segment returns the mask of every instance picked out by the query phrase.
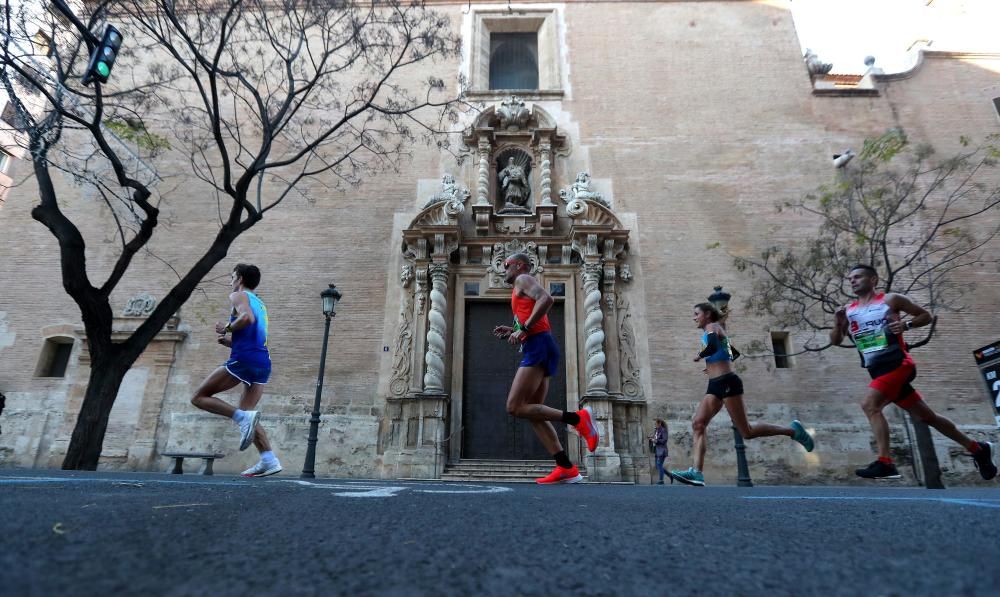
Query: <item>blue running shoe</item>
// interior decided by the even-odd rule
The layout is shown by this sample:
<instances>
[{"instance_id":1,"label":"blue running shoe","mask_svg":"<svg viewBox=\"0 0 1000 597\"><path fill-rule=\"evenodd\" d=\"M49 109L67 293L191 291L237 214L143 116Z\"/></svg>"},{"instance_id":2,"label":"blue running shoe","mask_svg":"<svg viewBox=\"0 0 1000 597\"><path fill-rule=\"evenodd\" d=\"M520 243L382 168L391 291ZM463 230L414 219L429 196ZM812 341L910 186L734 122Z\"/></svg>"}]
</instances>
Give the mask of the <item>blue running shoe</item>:
<instances>
[{"instance_id":1,"label":"blue running shoe","mask_svg":"<svg viewBox=\"0 0 1000 597\"><path fill-rule=\"evenodd\" d=\"M690 468L684 471L670 471L670 477L680 482L686 484L696 486L704 486L705 484L702 472L695 470L692 466Z\"/></svg>"},{"instance_id":2,"label":"blue running shoe","mask_svg":"<svg viewBox=\"0 0 1000 597\"><path fill-rule=\"evenodd\" d=\"M797 420L793 420L790 425L794 432L792 439L800 444L805 448L807 452L812 452L814 448L814 441L811 435L807 432L802 424Z\"/></svg>"}]
</instances>

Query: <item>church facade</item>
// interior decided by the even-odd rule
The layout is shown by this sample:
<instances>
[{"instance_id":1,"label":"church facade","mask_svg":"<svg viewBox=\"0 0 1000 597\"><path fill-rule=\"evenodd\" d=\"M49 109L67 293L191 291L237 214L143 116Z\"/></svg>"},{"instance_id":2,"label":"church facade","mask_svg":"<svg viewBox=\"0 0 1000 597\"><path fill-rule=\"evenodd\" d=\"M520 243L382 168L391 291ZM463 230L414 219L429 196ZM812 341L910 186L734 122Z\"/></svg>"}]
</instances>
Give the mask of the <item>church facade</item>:
<instances>
[{"instance_id":1,"label":"church facade","mask_svg":"<svg viewBox=\"0 0 1000 597\"><path fill-rule=\"evenodd\" d=\"M701 347L690 309L720 286L733 296L728 327L737 346L783 336L791 353L809 339L798 330L778 330L741 308L752 283L732 262L775 243L792 244L815 233L818 221L773 209L776 202L802 196L834 178L831 156L896 126L947 153L959 147L959 138L1000 132L1000 55L924 51L912 71L852 78L816 73L802 58L791 15L776 2L667 2L622 3L434 3L463 35L463 58L442 67L470 82L469 98L481 105L463 121L459 156L419 148L400 171L379 175L350 193L285 205L239 239L215 273L223 281L237 262L253 262L264 273L258 293L268 305L274 374L262 401L263 423L288 474L297 470L305 452L323 328L319 294L332 281L343 294L332 327L322 400L316 474L360 478L445 478L462 463L547 460L526 422L509 418L503 405L520 355L490 332L510 320L510 289L502 280L502 262L515 251L530 255L533 273L556 300L550 318L565 359L547 399L556 408L592 407L603 434L597 451L589 456L574 435L562 435L570 455L595 480L649 483L653 468L646 439L657 417L668 421L671 467L690 465L690 419L705 390L701 366L691 361ZM8 399L0 420L0 466L59 467L87 381L88 357L78 311L61 289L56 242L29 214L35 198L26 184L10 191L0 213L0 273L6 285L0 304L0 388ZM166 451L224 452L215 471L235 473L253 463L254 454L239 452L233 423L191 407L193 390L226 356L211 327L227 314L227 288L208 279L128 373L111 416L101 466L108 469L167 470ZM853 469L873 459L871 431L859 405L868 380L851 350L830 350L818 355L741 360L750 420L803 421L816 437L817 450L809 454L783 437L747 442L751 475L756 483L832 483L853 481ZM977 439L998 439L993 413L971 352L994 341L1000 326L1000 272L994 266L962 273L971 289L965 310L941 315L940 337L915 355L920 372L916 385L932 405ZM214 235L214 206L178 199L163 206L168 224L152 241L158 258L139 259L117 295L116 333L128 334L172 284L168 263L188 264ZM114 252L96 198L76 195L68 178L60 191L75 200L67 209L90 226L89 263L98 271L112 263ZM724 413L709 428L708 482L729 483L737 474L732 432ZM975 483L979 476L958 447L935 435L936 450L947 483ZM894 454L909 463L912 430L902 415L891 414Z\"/></svg>"}]
</instances>

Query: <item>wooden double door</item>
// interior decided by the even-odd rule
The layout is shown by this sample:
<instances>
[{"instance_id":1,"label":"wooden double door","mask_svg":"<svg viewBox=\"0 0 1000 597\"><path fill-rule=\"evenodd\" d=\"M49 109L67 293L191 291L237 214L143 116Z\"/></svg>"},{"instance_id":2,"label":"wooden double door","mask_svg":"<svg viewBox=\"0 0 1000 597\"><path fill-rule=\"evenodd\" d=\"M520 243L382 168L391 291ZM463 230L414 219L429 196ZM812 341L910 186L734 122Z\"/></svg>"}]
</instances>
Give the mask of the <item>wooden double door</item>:
<instances>
[{"instance_id":1,"label":"wooden double door","mask_svg":"<svg viewBox=\"0 0 1000 597\"><path fill-rule=\"evenodd\" d=\"M510 325L512 321L510 302L467 301L466 305L464 347L462 459L486 459L547 460L551 457L536 436L529 421L513 418L506 411L506 402L509 390L523 354L516 348L492 335L492 329L497 325ZM565 333L564 311L562 302L556 302L548 314L554 337L563 355L558 372L551 377L545 404L560 411L566 409ZM565 425L555 421L554 426L563 446L567 446Z\"/></svg>"}]
</instances>

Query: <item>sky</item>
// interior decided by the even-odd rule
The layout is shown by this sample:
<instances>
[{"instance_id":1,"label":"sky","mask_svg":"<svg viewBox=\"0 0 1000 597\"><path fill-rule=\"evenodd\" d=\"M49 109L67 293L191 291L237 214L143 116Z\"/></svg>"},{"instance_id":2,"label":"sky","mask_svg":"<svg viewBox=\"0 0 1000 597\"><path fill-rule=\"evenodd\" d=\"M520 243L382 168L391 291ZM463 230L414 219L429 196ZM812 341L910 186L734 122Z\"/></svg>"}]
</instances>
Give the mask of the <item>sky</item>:
<instances>
[{"instance_id":1,"label":"sky","mask_svg":"<svg viewBox=\"0 0 1000 597\"><path fill-rule=\"evenodd\" d=\"M833 62L833 73L848 74L865 72L864 58L868 55L876 56L876 65L888 73L905 71L913 66L917 54L906 50L918 39L931 40L930 49L982 52L1000 52L1000 0L784 0L791 9L802 49L810 48L825 62Z\"/></svg>"}]
</instances>

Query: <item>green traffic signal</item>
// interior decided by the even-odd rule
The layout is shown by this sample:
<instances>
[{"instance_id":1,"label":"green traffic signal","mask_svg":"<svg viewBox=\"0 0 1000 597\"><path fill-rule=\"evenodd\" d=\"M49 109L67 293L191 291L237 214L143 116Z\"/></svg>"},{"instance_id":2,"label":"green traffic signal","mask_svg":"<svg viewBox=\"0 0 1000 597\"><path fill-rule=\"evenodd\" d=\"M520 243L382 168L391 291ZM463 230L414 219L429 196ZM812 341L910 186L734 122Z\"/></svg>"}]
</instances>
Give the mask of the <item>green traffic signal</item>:
<instances>
[{"instance_id":1,"label":"green traffic signal","mask_svg":"<svg viewBox=\"0 0 1000 597\"><path fill-rule=\"evenodd\" d=\"M108 25L100 42L91 55L90 61L86 72L83 78L83 82L86 86L95 80L103 83L107 82L123 39L122 35L115 27Z\"/></svg>"}]
</instances>

